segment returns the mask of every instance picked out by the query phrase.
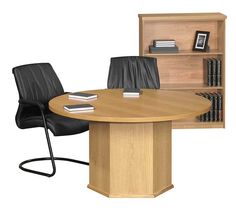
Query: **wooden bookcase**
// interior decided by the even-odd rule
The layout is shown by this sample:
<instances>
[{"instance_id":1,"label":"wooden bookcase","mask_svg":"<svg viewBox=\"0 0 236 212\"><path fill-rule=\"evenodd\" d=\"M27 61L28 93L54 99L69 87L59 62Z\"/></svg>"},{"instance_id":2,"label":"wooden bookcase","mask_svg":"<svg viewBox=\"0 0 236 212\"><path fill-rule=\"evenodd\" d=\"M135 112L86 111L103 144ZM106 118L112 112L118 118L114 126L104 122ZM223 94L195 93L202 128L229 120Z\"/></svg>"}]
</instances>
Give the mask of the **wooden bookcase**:
<instances>
[{"instance_id":1,"label":"wooden bookcase","mask_svg":"<svg viewBox=\"0 0 236 212\"><path fill-rule=\"evenodd\" d=\"M225 128L225 24L226 16L220 13L180 13L178 14L139 14L139 52L140 56L156 57L160 79L161 89L168 90L174 90L197 93L198 92L220 92L223 96L223 122L200 122L197 118L186 120L177 121L173 122L173 128ZM211 87L204 84L203 58L216 58L221 60L222 86ZM175 39L177 45L179 49L179 53L165 53L157 54L149 53L149 46L157 39ZM196 30L205 31L209 31L210 35L208 43L210 50L209 52L202 52L192 51Z\"/></svg>"}]
</instances>

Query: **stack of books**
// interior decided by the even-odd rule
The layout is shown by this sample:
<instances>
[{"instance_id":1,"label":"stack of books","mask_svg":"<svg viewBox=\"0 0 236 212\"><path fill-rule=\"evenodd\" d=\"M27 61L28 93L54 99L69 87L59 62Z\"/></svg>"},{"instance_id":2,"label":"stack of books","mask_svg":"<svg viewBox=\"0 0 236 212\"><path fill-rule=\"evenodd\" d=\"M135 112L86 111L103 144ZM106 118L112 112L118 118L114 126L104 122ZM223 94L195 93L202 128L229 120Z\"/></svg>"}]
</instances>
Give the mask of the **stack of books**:
<instances>
[{"instance_id":1,"label":"stack of books","mask_svg":"<svg viewBox=\"0 0 236 212\"><path fill-rule=\"evenodd\" d=\"M210 100L212 105L210 111L206 113L201 115L198 117L199 121L204 122L219 122L223 121L223 114L222 109L223 97L221 93L217 92L212 93L208 92L203 92L205 93L197 93L195 94L201 96Z\"/></svg>"},{"instance_id":2,"label":"stack of books","mask_svg":"<svg viewBox=\"0 0 236 212\"><path fill-rule=\"evenodd\" d=\"M177 53L178 51L178 47L176 45L176 41L172 39L166 39L162 40L153 40L153 45L149 46L149 52L152 53Z\"/></svg>"},{"instance_id":3,"label":"stack of books","mask_svg":"<svg viewBox=\"0 0 236 212\"><path fill-rule=\"evenodd\" d=\"M125 88L123 91L123 97L139 97L141 92L140 89L134 88Z\"/></svg>"},{"instance_id":4,"label":"stack of books","mask_svg":"<svg viewBox=\"0 0 236 212\"><path fill-rule=\"evenodd\" d=\"M67 112L74 113L91 112L95 111L94 110L94 106L89 104L78 104L74 105L64 105L64 108Z\"/></svg>"},{"instance_id":5,"label":"stack of books","mask_svg":"<svg viewBox=\"0 0 236 212\"><path fill-rule=\"evenodd\" d=\"M73 92L75 93L70 93L69 95L69 99L78 100L86 100L84 101L88 100L92 100L97 99L97 94L86 93L80 92Z\"/></svg>"},{"instance_id":6,"label":"stack of books","mask_svg":"<svg viewBox=\"0 0 236 212\"><path fill-rule=\"evenodd\" d=\"M221 80L222 76L221 65L221 60L217 58L204 58L203 61L204 72L205 74L204 79L204 83L208 85L209 86L220 86L222 85Z\"/></svg>"}]
</instances>

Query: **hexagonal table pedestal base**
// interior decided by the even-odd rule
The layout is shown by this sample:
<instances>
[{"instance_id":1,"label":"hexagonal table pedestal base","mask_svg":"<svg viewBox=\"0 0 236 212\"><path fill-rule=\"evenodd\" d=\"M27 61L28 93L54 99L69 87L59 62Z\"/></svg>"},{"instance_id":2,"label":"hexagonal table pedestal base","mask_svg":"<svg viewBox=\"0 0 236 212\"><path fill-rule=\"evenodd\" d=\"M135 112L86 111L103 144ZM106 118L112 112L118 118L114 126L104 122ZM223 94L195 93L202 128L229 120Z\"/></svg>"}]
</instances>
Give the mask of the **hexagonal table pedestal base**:
<instances>
[{"instance_id":1,"label":"hexagonal table pedestal base","mask_svg":"<svg viewBox=\"0 0 236 212\"><path fill-rule=\"evenodd\" d=\"M91 122L89 127L90 145L90 164L89 169L90 173L89 180L89 188L102 194L109 197L154 197L172 188L171 177L171 121L164 122L144 123L117 123L95 122Z\"/></svg>"}]
</instances>

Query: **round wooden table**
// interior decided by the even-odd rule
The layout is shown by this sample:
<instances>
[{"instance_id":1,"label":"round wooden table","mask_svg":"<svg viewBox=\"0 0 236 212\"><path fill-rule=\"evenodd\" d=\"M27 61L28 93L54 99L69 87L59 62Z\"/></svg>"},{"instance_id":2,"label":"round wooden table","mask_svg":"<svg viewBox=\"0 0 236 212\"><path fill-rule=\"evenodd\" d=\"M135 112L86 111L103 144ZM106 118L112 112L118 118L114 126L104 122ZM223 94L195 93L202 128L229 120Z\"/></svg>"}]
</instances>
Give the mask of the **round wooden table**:
<instances>
[{"instance_id":1,"label":"round wooden table","mask_svg":"<svg viewBox=\"0 0 236 212\"><path fill-rule=\"evenodd\" d=\"M60 115L73 118L87 120L89 121L89 168L90 172L89 183L88 187L100 193L110 197L154 197L172 188L171 175L171 127L172 120L194 117L209 111L211 104L209 100L193 94L185 92L168 91L149 89L143 89L139 98L123 98L122 89L105 89L101 90L84 91L88 93L98 94L97 100L88 101L70 100L67 94L53 98L49 103L50 110ZM82 113L70 113L64 110L64 105L89 103L95 107L94 112Z\"/></svg>"}]
</instances>

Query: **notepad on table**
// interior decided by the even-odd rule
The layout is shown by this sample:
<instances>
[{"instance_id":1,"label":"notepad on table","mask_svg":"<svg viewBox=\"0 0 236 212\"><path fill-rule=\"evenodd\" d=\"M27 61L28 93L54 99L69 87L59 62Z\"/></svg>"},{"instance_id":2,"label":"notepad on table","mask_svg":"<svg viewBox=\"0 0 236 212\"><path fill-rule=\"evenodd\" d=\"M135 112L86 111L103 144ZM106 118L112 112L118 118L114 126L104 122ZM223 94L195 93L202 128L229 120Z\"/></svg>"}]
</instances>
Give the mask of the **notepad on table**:
<instances>
[{"instance_id":1,"label":"notepad on table","mask_svg":"<svg viewBox=\"0 0 236 212\"><path fill-rule=\"evenodd\" d=\"M73 105L64 105L64 109L69 112L79 113L80 112L91 112L95 110L93 109L95 109L93 105L89 104L77 104Z\"/></svg>"},{"instance_id":2,"label":"notepad on table","mask_svg":"<svg viewBox=\"0 0 236 212\"><path fill-rule=\"evenodd\" d=\"M123 97L139 97L140 93L140 89L136 88L125 88L123 91Z\"/></svg>"},{"instance_id":3,"label":"notepad on table","mask_svg":"<svg viewBox=\"0 0 236 212\"><path fill-rule=\"evenodd\" d=\"M97 94L86 93L82 92L74 92L69 94L69 99L73 99L84 100L90 100L95 99L97 98Z\"/></svg>"}]
</instances>

